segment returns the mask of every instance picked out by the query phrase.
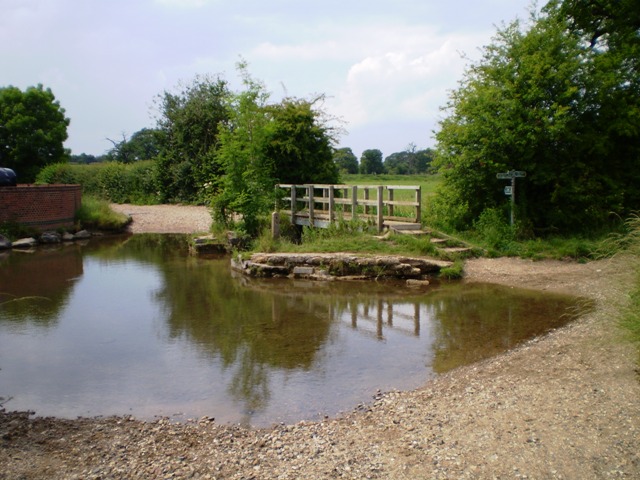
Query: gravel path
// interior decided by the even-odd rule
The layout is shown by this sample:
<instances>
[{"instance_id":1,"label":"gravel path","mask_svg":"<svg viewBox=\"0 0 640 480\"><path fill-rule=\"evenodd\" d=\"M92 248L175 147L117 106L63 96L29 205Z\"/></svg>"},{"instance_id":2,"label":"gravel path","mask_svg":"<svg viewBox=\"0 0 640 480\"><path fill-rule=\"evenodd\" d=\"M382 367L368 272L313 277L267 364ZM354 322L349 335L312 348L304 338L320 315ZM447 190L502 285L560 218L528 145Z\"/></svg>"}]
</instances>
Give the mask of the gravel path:
<instances>
[{"instance_id":1,"label":"gravel path","mask_svg":"<svg viewBox=\"0 0 640 480\"><path fill-rule=\"evenodd\" d=\"M133 233L194 233L209 232L212 220L209 210L205 206L160 205L145 206L126 204L112 204L111 208L116 211L130 216L133 220L129 227L129 231Z\"/></svg>"},{"instance_id":2,"label":"gravel path","mask_svg":"<svg viewBox=\"0 0 640 480\"><path fill-rule=\"evenodd\" d=\"M574 323L498 357L454 370L412 392L384 392L343 417L256 430L217 424L207 417L179 425L164 419L146 423L130 418L61 420L16 413L0 415L0 479L63 478L103 479L120 478L272 479L323 478L445 479L454 478L496 478L573 479L640 478L640 385L637 368L638 350L623 339L615 324L612 307L621 298L630 279L622 259L581 264L566 262L534 262L506 258L470 260L466 263L467 281L483 281L576 294L595 300L596 308Z\"/></svg>"}]
</instances>

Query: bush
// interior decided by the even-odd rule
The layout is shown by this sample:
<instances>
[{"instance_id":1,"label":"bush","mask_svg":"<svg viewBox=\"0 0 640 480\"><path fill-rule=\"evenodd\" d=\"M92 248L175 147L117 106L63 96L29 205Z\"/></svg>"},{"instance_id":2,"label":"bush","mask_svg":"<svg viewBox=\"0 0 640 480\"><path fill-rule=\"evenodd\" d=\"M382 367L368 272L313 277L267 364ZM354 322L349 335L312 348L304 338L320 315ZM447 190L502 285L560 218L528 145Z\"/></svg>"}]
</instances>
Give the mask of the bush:
<instances>
[{"instance_id":1,"label":"bush","mask_svg":"<svg viewBox=\"0 0 640 480\"><path fill-rule=\"evenodd\" d=\"M54 164L46 167L39 172L36 182L42 184L53 184L58 183L82 185L83 194L97 197L117 203L130 202L140 204L153 204L158 203L157 186L157 169L154 161L150 160L126 164L115 162L107 162L88 165L77 165L65 163Z\"/></svg>"},{"instance_id":2,"label":"bush","mask_svg":"<svg viewBox=\"0 0 640 480\"><path fill-rule=\"evenodd\" d=\"M127 176L125 164L118 162L109 162L101 169L98 175L98 182L100 186L101 197L116 203L125 203L129 201L129 180Z\"/></svg>"},{"instance_id":3,"label":"bush","mask_svg":"<svg viewBox=\"0 0 640 480\"><path fill-rule=\"evenodd\" d=\"M507 223L502 212L494 208L490 208L484 210L478 219L474 223L474 228L478 236L487 247L501 251L508 250L510 245L515 239L514 228Z\"/></svg>"}]
</instances>

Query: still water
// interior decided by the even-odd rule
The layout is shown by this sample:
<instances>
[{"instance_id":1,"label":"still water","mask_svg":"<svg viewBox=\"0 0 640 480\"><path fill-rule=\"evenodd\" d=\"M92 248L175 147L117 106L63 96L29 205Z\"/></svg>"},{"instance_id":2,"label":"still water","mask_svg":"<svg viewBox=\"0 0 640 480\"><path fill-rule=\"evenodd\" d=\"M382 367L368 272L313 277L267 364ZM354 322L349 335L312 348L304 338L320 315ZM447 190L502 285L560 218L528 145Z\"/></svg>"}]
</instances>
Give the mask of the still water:
<instances>
[{"instance_id":1,"label":"still water","mask_svg":"<svg viewBox=\"0 0 640 480\"><path fill-rule=\"evenodd\" d=\"M206 259L189 257L184 236L162 235L134 235L28 253L0 252L0 404L8 410L33 410L39 415L65 417L132 414L140 419L166 415L182 421L207 415L219 422L258 426L331 416L369 401L377 390L417 388L438 373L496 354L575 318L579 309L577 299L480 284L439 284L426 291L410 291L400 283L355 283L249 279L230 272L228 257Z\"/></svg>"}]
</instances>

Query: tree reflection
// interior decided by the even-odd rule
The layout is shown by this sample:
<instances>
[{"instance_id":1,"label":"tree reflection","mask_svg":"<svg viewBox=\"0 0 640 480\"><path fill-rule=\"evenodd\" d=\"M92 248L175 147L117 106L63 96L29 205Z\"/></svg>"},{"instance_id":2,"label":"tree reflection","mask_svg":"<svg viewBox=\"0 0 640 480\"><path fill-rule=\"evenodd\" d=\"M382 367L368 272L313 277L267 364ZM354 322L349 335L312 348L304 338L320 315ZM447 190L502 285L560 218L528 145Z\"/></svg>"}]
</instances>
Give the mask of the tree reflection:
<instances>
[{"instance_id":1,"label":"tree reflection","mask_svg":"<svg viewBox=\"0 0 640 480\"><path fill-rule=\"evenodd\" d=\"M77 245L67 245L56 248L43 248L33 252L7 252L0 257L0 321L16 323L31 322L37 326L50 327L56 324L60 313L73 290L75 282L83 274L82 253Z\"/></svg>"},{"instance_id":2,"label":"tree reflection","mask_svg":"<svg viewBox=\"0 0 640 480\"><path fill-rule=\"evenodd\" d=\"M269 400L269 371L276 369L309 369L314 363L316 354L326 340L331 326L331 319L328 306L300 292L287 294L281 290L279 295L245 287L242 282L229 277L228 257L220 261L189 260L187 269L165 265L164 270L165 282L155 296L163 305L167 315L170 338L186 338L205 355L212 358L219 357L224 367L235 369L229 391L235 398L244 402L247 411L261 410Z\"/></svg>"}]
</instances>

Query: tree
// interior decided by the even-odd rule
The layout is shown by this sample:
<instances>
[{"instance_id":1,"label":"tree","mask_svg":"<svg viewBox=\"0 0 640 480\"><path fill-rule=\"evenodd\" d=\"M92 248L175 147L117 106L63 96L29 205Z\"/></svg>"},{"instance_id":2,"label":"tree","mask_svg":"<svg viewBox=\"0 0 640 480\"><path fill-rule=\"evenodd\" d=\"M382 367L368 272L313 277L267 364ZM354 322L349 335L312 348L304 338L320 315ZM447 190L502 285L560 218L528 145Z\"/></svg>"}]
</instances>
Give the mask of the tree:
<instances>
[{"instance_id":1,"label":"tree","mask_svg":"<svg viewBox=\"0 0 640 480\"><path fill-rule=\"evenodd\" d=\"M271 105L266 108L269 121L266 133L265 155L274 163L274 176L279 183L322 183L326 184L337 183L339 178L338 169L333 161L331 128L322 119L322 112L313 108L324 99L321 95L312 101L302 99L286 98L277 104Z\"/></svg>"},{"instance_id":2,"label":"tree","mask_svg":"<svg viewBox=\"0 0 640 480\"><path fill-rule=\"evenodd\" d=\"M370 149L363 151L360 161L360 173L367 174L377 174L384 173L384 168L382 160L383 156L381 151L377 149Z\"/></svg>"},{"instance_id":3,"label":"tree","mask_svg":"<svg viewBox=\"0 0 640 480\"><path fill-rule=\"evenodd\" d=\"M131 163L137 161L154 159L159 155L161 147L162 132L154 129L144 128L134 133L129 140L123 132L122 137L122 141L117 141L106 139L113 144L113 148L107 153L108 160L117 161L123 163Z\"/></svg>"},{"instance_id":4,"label":"tree","mask_svg":"<svg viewBox=\"0 0 640 480\"><path fill-rule=\"evenodd\" d=\"M452 93L446 108L450 114L440 124L436 162L443 174L443 190L433 205L434 219L451 228L468 228L484 210L507 205L509 200L503 193L504 182L495 178L498 172L514 169L527 171L526 180L519 183L517 198L519 217L537 229L571 232L603 226L611 212L622 214L638 200L637 185L639 168L637 96L634 104L629 95L616 96L618 92L637 87L637 78L612 63L603 61L603 53L591 48L587 37L570 28L570 19L560 11L557 4L550 3L540 15L532 14L532 26L525 32L518 21L500 29L490 45L484 49L482 59L468 68L458 89ZM631 141L632 148L619 146L620 140ZM618 98L610 106L604 99ZM608 127L607 123L615 122L615 128ZM616 122L615 114L623 120Z\"/></svg>"},{"instance_id":5,"label":"tree","mask_svg":"<svg viewBox=\"0 0 640 480\"><path fill-rule=\"evenodd\" d=\"M0 165L14 170L20 182L27 183L33 182L39 170L49 164L68 161L69 152L62 146L67 137L67 128L70 122L51 90L40 85L27 88L24 92L13 86L0 88Z\"/></svg>"},{"instance_id":6,"label":"tree","mask_svg":"<svg viewBox=\"0 0 640 480\"><path fill-rule=\"evenodd\" d=\"M103 157L97 157L90 154L83 153L76 155L71 155L69 159L70 163L85 164L96 163L104 160Z\"/></svg>"},{"instance_id":7,"label":"tree","mask_svg":"<svg viewBox=\"0 0 640 480\"><path fill-rule=\"evenodd\" d=\"M212 200L214 215L217 222L228 223L237 213L242 215L242 227L245 232L253 235L258 233L260 216L267 213L274 204L274 195L275 183L273 162L266 156L265 145L267 122L266 105L269 95L262 83L253 79L249 74L245 63L241 62L238 66L245 90L230 97L227 116L229 120L221 126L219 137L219 147L216 153L216 162L222 174L211 179L209 185L215 188Z\"/></svg>"},{"instance_id":8,"label":"tree","mask_svg":"<svg viewBox=\"0 0 640 480\"><path fill-rule=\"evenodd\" d=\"M341 148L334 151L333 156L333 160L340 172L343 172L349 174L358 174L359 166L357 158L353 152L352 149L347 147L348 148Z\"/></svg>"},{"instance_id":9,"label":"tree","mask_svg":"<svg viewBox=\"0 0 640 480\"><path fill-rule=\"evenodd\" d=\"M214 213L217 220L226 222L238 214L242 217L242 228L251 235L259 234L259 219L273 208L275 200L275 183L335 183L338 179L338 172L332 158L332 145L331 129L323 119L323 113L313 108L321 98L314 101L286 98L277 104L268 104L269 94L263 84L249 76L246 63L241 62L237 67L243 80L244 90L230 97L228 120L221 128L216 158L219 169L222 173L218 179L211 182L216 186L213 198Z\"/></svg>"},{"instance_id":10,"label":"tree","mask_svg":"<svg viewBox=\"0 0 640 480\"><path fill-rule=\"evenodd\" d=\"M165 92L157 98L159 116L157 120L159 132L157 136L159 151L157 158L159 188L161 201L194 201L203 199L204 185L219 174L215 160L220 125L228 121L229 115L227 104L230 93L226 81L220 77L197 76L190 85L183 86L179 93Z\"/></svg>"},{"instance_id":11,"label":"tree","mask_svg":"<svg viewBox=\"0 0 640 480\"><path fill-rule=\"evenodd\" d=\"M428 172L433 156L433 152L431 149L417 150L416 144L410 143L404 151L394 153L386 157L384 161L384 168L387 173L398 174L420 174Z\"/></svg>"}]
</instances>

